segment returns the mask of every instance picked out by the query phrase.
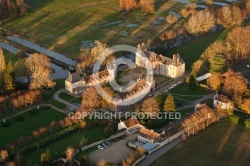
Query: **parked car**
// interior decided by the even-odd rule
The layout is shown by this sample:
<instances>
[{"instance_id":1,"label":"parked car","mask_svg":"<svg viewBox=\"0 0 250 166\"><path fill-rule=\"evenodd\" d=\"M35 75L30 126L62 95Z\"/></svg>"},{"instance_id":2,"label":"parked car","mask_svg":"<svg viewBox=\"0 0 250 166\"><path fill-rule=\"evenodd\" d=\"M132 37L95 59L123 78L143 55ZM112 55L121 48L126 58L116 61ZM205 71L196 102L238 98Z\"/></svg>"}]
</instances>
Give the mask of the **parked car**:
<instances>
[{"instance_id":1,"label":"parked car","mask_svg":"<svg viewBox=\"0 0 250 166\"><path fill-rule=\"evenodd\" d=\"M105 149L100 145L98 145L97 148L101 150Z\"/></svg>"},{"instance_id":2,"label":"parked car","mask_svg":"<svg viewBox=\"0 0 250 166\"><path fill-rule=\"evenodd\" d=\"M108 141L104 143L107 145L108 146L112 145L111 144L111 142Z\"/></svg>"},{"instance_id":3,"label":"parked car","mask_svg":"<svg viewBox=\"0 0 250 166\"><path fill-rule=\"evenodd\" d=\"M102 147L104 148L108 146L104 143L102 143Z\"/></svg>"},{"instance_id":4,"label":"parked car","mask_svg":"<svg viewBox=\"0 0 250 166\"><path fill-rule=\"evenodd\" d=\"M170 90L165 90L165 94L166 93Z\"/></svg>"}]
</instances>

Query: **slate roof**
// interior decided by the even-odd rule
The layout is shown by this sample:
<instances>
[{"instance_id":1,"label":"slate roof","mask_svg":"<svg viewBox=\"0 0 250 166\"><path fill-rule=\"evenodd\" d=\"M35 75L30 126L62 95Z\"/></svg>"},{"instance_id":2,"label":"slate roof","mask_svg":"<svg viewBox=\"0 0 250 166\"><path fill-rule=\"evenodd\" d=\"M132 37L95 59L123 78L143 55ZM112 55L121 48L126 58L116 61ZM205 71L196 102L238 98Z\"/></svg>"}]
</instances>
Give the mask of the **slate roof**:
<instances>
[{"instance_id":1,"label":"slate roof","mask_svg":"<svg viewBox=\"0 0 250 166\"><path fill-rule=\"evenodd\" d=\"M80 75L76 72L75 73L71 73L67 79L66 80L67 82L74 83L79 82L81 79Z\"/></svg>"}]
</instances>

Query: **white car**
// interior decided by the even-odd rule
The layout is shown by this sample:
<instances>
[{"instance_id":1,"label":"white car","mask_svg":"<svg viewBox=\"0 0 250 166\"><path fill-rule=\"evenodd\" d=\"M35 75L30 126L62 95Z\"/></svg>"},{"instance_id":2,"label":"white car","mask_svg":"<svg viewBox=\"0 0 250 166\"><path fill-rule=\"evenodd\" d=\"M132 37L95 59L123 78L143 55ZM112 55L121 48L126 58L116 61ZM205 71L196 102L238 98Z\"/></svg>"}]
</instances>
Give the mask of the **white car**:
<instances>
[{"instance_id":1,"label":"white car","mask_svg":"<svg viewBox=\"0 0 250 166\"><path fill-rule=\"evenodd\" d=\"M165 90L165 94L166 93L170 90Z\"/></svg>"},{"instance_id":2,"label":"white car","mask_svg":"<svg viewBox=\"0 0 250 166\"><path fill-rule=\"evenodd\" d=\"M98 145L97 148L101 150L105 149L100 145Z\"/></svg>"}]
</instances>

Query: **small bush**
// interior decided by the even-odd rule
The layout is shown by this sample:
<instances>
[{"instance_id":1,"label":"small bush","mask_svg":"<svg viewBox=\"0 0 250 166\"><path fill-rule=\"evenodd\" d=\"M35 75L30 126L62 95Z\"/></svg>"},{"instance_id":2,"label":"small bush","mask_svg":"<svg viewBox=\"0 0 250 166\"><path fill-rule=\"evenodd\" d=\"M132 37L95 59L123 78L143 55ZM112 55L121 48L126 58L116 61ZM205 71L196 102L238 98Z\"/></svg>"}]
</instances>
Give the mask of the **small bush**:
<instances>
[{"instance_id":1,"label":"small bush","mask_svg":"<svg viewBox=\"0 0 250 166\"><path fill-rule=\"evenodd\" d=\"M8 122L2 123L2 126L5 127L9 127L10 125L10 123Z\"/></svg>"},{"instance_id":2,"label":"small bush","mask_svg":"<svg viewBox=\"0 0 250 166\"><path fill-rule=\"evenodd\" d=\"M15 120L19 122L23 121L25 119L21 116L20 116L15 119Z\"/></svg>"},{"instance_id":3,"label":"small bush","mask_svg":"<svg viewBox=\"0 0 250 166\"><path fill-rule=\"evenodd\" d=\"M240 117L235 115L233 115L229 117L230 121L233 123L238 124L240 119Z\"/></svg>"},{"instance_id":4,"label":"small bush","mask_svg":"<svg viewBox=\"0 0 250 166\"><path fill-rule=\"evenodd\" d=\"M250 128L250 119L249 119L245 120L244 124L245 122L245 127L248 128Z\"/></svg>"}]
</instances>

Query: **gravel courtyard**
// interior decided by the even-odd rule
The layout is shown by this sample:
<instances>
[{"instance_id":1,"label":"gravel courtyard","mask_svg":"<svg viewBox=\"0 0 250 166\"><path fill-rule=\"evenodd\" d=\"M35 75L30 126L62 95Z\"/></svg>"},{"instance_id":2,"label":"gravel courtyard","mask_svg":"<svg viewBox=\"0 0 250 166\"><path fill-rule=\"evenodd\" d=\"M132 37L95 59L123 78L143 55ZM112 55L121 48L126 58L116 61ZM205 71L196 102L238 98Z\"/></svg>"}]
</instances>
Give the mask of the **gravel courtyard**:
<instances>
[{"instance_id":1,"label":"gravel courtyard","mask_svg":"<svg viewBox=\"0 0 250 166\"><path fill-rule=\"evenodd\" d=\"M89 154L89 158L92 166L92 164L96 164L99 160L104 159L108 162L114 163L117 164L121 163L124 158L133 152L130 148L127 147L126 143L130 140L132 140L137 138L137 134L133 134L131 135L130 135L124 139L121 140L117 142L112 142L111 146L106 147L104 150L100 150L98 149Z\"/></svg>"}]
</instances>

